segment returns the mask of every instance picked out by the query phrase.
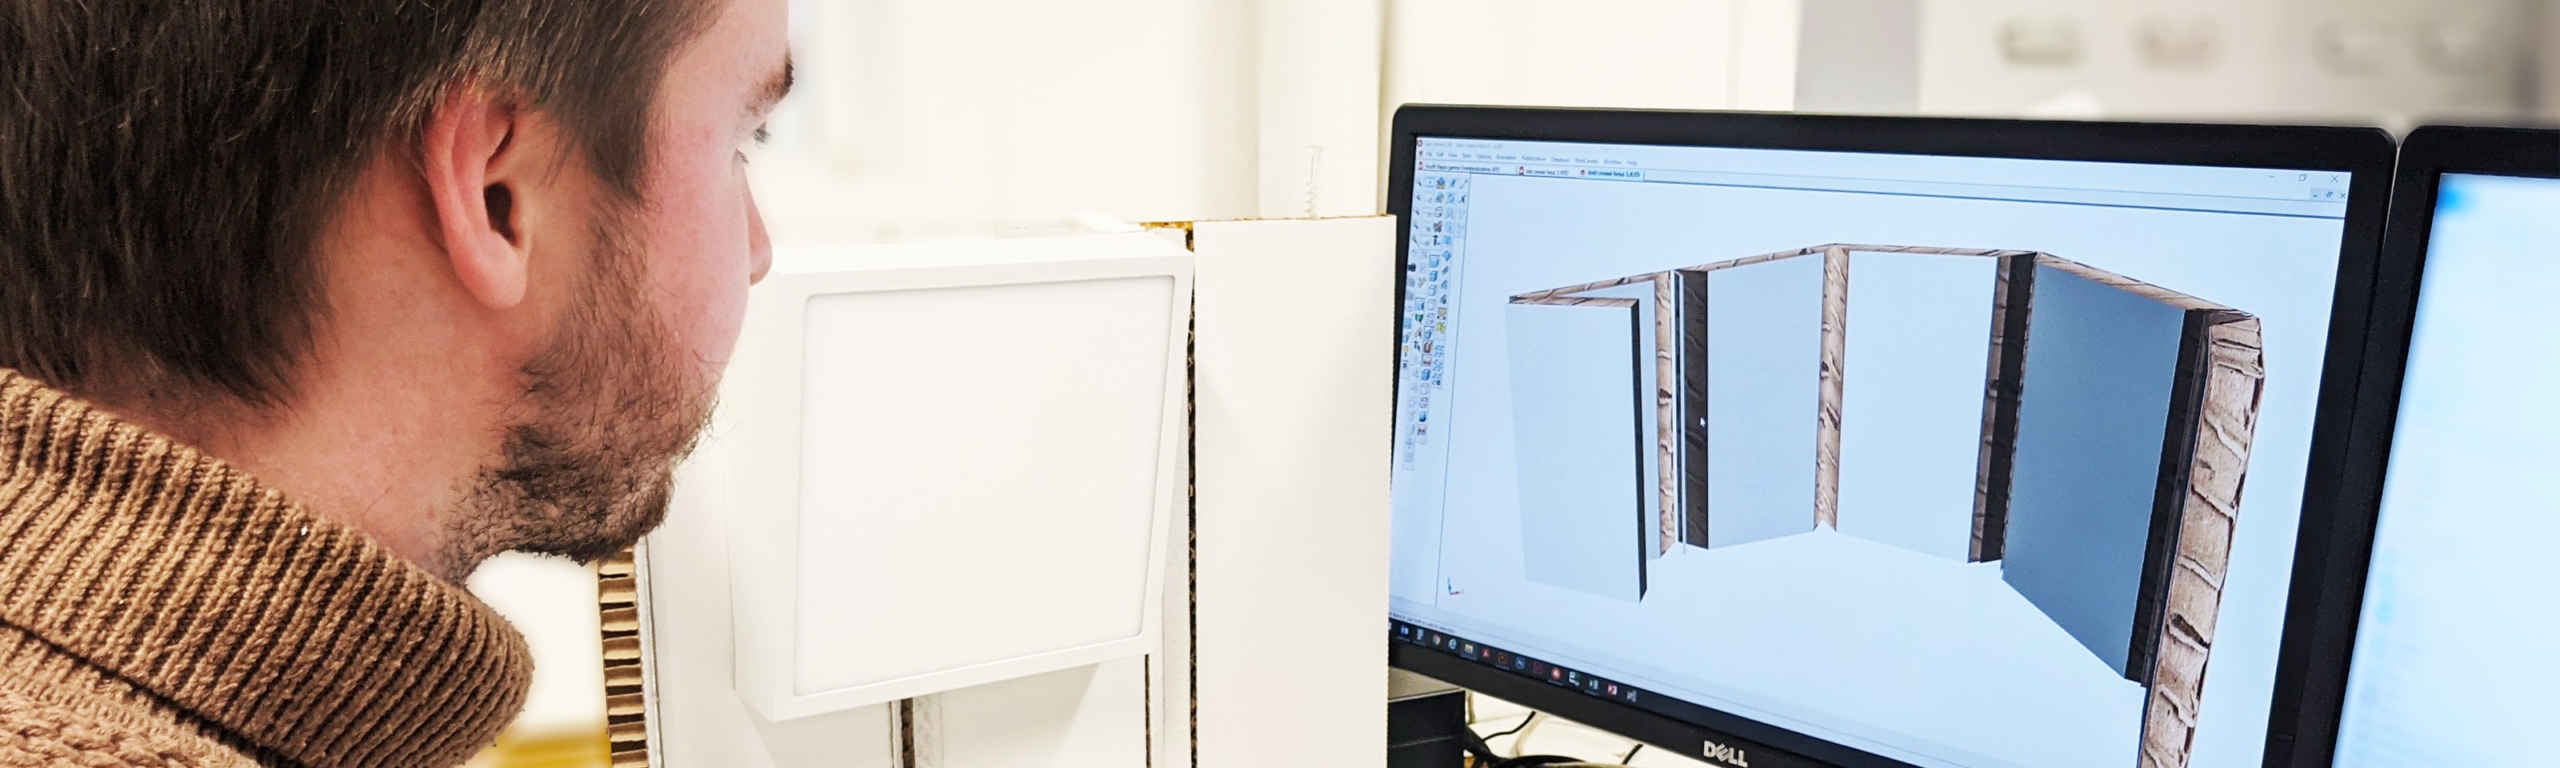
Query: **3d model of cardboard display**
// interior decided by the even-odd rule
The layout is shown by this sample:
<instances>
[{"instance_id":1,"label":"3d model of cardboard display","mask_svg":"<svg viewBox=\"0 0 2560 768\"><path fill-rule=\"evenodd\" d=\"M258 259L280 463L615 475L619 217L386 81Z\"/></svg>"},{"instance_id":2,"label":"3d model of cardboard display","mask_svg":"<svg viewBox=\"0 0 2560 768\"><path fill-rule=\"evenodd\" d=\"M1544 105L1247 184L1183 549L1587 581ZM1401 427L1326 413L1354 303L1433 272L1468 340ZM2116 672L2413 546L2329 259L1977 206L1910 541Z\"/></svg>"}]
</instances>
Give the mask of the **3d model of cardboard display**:
<instances>
[{"instance_id":1,"label":"3d model of cardboard display","mask_svg":"<svg viewBox=\"0 0 2560 768\"><path fill-rule=\"evenodd\" d=\"M1619 599L1642 600L1649 564L1686 546L1713 549L1812 531L1817 526L1962 562L1998 561L2004 581L2103 661L2148 690L2140 765L2185 766L2265 376L2258 320L2247 313L2041 252L1829 244L1517 295L1506 308L1525 561L1530 580Z\"/></svg>"}]
</instances>

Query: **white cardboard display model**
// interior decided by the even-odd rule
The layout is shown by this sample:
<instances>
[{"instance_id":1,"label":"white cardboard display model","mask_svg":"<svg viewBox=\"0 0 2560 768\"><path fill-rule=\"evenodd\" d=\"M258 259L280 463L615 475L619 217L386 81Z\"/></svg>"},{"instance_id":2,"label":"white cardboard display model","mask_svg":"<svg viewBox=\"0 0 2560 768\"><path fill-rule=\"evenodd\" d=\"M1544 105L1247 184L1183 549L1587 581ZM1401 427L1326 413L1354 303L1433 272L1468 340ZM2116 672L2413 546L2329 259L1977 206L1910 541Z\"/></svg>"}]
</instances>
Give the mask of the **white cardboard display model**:
<instances>
[{"instance_id":1,"label":"white cardboard display model","mask_svg":"<svg viewBox=\"0 0 2560 768\"><path fill-rule=\"evenodd\" d=\"M663 768L1012 768L1372 765L1383 763L1388 441L1393 357L1394 223L1385 216L1347 219L1217 222L1149 233L866 247L788 256L757 293L720 416L693 459L681 469L668 519L635 550L633 563L607 566L607 673L613 700L615 765ZM1162 611L1162 631L1140 655L1050 671L963 669L981 684L925 695L959 676L894 689L876 682L859 699L801 695L782 651L758 648L755 632L800 641L789 620L807 582L774 589L771 580L811 570L777 561L828 547L770 543L783 529L749 507L750 490L801 489L800 480L771 480L779 459L814 449L760 417L751 398L778 399L772 356L802 350L807 371L856 361L815 354L800 328L813 321L864 321L949 345L861 360L869 370L920 380L863 384L912 404L893 413L969 446L1098 418L995 404L992 410L1040 423L992 423L934 413L1006 397L1056 402L1046 388L1086 360L983 338L1029 309L919 286L896 311L800 308L796 323L771 319L797 300L813 257L867 271L954 267L1015 275L1064 263L1181 258L1187 240L1197 268L1196 289L1172 311L1193 313L1192 466L1122 468L1117 479L1195 475L1196 498L1169 519L1174 529L1157 550L1169 563L1157 591L1095 612ZM1016 510L980 510L1007 491L996 475L943 487L942 499L970 505L946 528L866 530L871 566L821 562L817 576L878 578L849 604L905 603L936 616L848 628L833 653L871 642L868 658L833 659L823 674L908 669L962 640L939 613L1013 600L1020 585L982 570ZM912 443L911 455L861 457L942 477L981 469L933 465L1002 454ZM1077 294L1118 311L1159 306L1132 292ZM1018 607L1000 631L1035 632L1049 606ZM1010 387L983 387L954 373L916 372L926 365L984 372ZM929 598L884 594L934 579ZM904 692L888 703L834 709L836 705ZM891 485L926 493L922 479L896 477ZM1164 399L1180 409L1184 392L1177 377ZM957 554L939 548L935 536L969 543ZM874 340L852 348L884 354L897 348ZM1054 318L1070 301L1043 304Z\"/></svg>"},{"instance_id":2,"label":"white cardboard display model","mask_svg":"<svg viewBox=\"0 0 2560 768\"><path fill-rule=\"evenodd\" d=\"M1192 658L1195 765L1206 768L1384 765L1386 742L1389 489L1397 322L1396 228L1391 217L1202 223L1193 228L1193 248L1199 259L1195 393L1196 494Z\"/></svg>"},{"instance_id":3,"label":"white cardboard display model","mask_svg":"<svg viewBox=\"0 0 2560 768\"><path fill-rule=\"evenodd\" d=\"M1132 235L787 253L752 297L725 398L735 417L730 547L739 693L769 719L785 720L1149 653L1159 644L1165 533L1183 508L1184 362L1192 273L1191 255L1155 236Z\"/></svg>"}]
</instances>

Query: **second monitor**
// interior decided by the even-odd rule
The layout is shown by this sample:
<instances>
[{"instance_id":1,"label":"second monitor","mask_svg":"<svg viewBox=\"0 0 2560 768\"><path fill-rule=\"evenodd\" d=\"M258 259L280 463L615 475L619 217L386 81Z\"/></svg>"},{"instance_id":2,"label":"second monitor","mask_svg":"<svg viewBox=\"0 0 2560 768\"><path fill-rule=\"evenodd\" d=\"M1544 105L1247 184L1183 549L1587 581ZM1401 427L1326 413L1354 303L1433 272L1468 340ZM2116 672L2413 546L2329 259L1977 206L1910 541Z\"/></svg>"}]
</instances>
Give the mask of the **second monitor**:
<instances>
[{"instance_id":1,"label":"second monitor","mask_svg":"<svg viewBox=\"0 0 2560 768\"><path fill-rule=\"evenodd\" d=\"M2291 638L2306 651L2286 656L2302 696L2277 711L2300 735L2273 743L2268 765L2309 768L2415 765L2538 766L2553 763L2546 730L2560 715L2560 662L2560 595L2550 543L2560 528L2549 497L2560 468L2559 366L2552 350L2560 337L2560 258L2560 131L2426 126L2410 134L2402 156L2360 396L2346 488L2314 627Z\"/></svg>"}]
</instances>

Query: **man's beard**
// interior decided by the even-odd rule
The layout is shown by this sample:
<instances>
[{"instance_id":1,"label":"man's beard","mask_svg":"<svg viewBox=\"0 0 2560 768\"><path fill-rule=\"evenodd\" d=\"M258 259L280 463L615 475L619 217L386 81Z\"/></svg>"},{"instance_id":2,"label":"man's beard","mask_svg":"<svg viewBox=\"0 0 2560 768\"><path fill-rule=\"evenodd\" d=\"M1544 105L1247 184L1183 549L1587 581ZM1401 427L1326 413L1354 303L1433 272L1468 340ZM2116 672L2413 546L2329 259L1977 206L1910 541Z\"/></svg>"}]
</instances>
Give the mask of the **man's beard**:
<instances>
[{"instance_id":1,"label":"man's beard","mask_svg":"<svg viewBox=\"0 0 2560 768\"><path fill-rule=\"evenodd\" d=\"M487 558L506 551L524 551L592 561L628 548L665 517L676 465L689 453L712 413L712 377L695 373L696 364L678 353L673 335L643 291L644 250L632 242L633 220L623 206L609 204L599 217L597 258L582 296L566 315L553 339L521 370L527 386L513 408L497 460L474 479L451 517L442 554L447 574L466 574Z\"/></svg>"}]
</instances>

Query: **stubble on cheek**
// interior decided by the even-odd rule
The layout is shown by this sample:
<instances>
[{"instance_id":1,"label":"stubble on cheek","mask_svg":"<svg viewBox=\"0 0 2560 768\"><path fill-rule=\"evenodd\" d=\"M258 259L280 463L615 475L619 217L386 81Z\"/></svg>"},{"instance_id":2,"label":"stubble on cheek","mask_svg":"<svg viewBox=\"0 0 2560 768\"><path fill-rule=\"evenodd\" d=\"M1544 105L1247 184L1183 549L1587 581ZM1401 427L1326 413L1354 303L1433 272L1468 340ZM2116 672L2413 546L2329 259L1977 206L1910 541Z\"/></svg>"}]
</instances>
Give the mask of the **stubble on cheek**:
<instances>
[{"instance_id":1,"label":"stubble on cheek","mask_svg":"<svg viewBox=\"0 0 2560 768\"><path fill-rule=\"evenodd\" d=\"M674 469L692 449L714 408L716 374L698 352L683 344L646 290L645 253L637 244L633 217L618 211L599 216L597 261L581 299L564 317L556 337L521 370L525 386L515 411L525 415L506 427L501 448L450 512L437 566L456 579L498 552L525 551L591 561L625 549L663 520L671 495Z\"/></svg>"}]
</instances>

